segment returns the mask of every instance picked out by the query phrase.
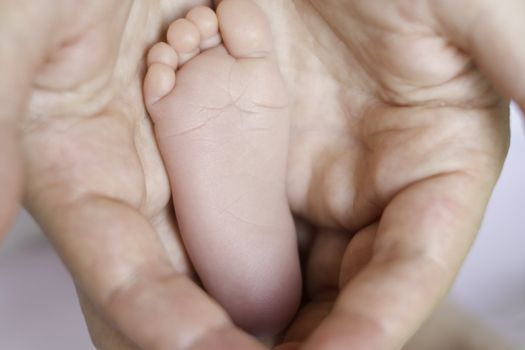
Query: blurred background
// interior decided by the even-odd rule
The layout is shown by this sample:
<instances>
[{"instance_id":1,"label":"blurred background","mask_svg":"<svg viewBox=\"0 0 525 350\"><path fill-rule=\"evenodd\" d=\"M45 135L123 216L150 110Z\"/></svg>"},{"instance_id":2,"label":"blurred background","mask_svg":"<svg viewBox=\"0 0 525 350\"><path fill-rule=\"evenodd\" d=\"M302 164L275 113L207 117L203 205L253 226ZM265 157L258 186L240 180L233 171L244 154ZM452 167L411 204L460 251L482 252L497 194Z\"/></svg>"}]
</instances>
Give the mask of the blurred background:
<instances>
[{"instance_id":1,"label":"blurred background","mask_svg":"<svg viewBox=\"0 0 525 350\"><path fill-rule=\"evenodd\" d=\"M509 155L502 175L492 199L479 236L450 294L449 298L521 349L525 349L525 141L522 123L523 118L513 106L512 121L512 141ZM71 280L62 264L42 235L38 227L26 212L22 211L16 224L0 248L0 350L93 350L84 324Z\"/></svg>"}]
</instances>

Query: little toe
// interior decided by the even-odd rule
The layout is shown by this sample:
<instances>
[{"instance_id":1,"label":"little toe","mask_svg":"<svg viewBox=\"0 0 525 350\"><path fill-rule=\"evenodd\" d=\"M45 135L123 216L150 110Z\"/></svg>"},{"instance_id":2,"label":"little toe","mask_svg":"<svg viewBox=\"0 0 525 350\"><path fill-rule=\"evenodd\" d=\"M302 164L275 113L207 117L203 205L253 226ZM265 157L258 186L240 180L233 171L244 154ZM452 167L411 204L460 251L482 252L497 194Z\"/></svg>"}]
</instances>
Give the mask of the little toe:
<instances>
[{"instance_id":1,"label":"little toe","mask_svg":"<svg viewBox=\"0 0 525 350\"><path fill-rule=\"evenodd\" d=\"M171 92L175 85L175 72L173 68L165 64L153 62L149 67L144 80L143 90L146 107L149 108Z\"/></svg>"},{"instance_id":2,"label":"little toe","mask_svg":"<svg viewBox=\"0 0 525 350\"><path fill-rule=\"evenodd\" d=\"M167 36L168 43L174 48L178 55L178 64L181 65L197 55L200 51L199 47L200 43L200 33L198 28L193 23L186 19L178 19L169 26Z\"/></svg>"},{"instance_id":3,"label":"little toe","mask_svg":"<svg viewBox=\"0 0 525 350\"><path fill-rule=\"evenodd\" d=\"M268 56L273 51L273 43L271 30L267 18L259 7L253 1L237 0L223 0L219 5L217 9L220 31L226 47L232 56L239 58L259 58Z\"/></svg>"},{"instance_id":4,"label":"little toe","mask_svg":"<svg viewBox=\"0 0 525 350\"><path fill-rule=\"evenodd\" d=\"M211 8L203 6L199 6L194 8L187 14L186 18L195 25L198 29L200 33L201 40L200 47L201 50L204 50L218 46L221 42L221 38L219 34L218 19L216 14Z\"/></svg>"},{"instance_id":5,"label":"little toe","mask_svg":"<svg viewBox=\"0 0 525 350\"><path fill-rule=\"evenodd\" d=\"M178 64L178 58L177 54L171 46L163 42L159 42L152 47L149 52L147 56L147 65L149 66L155 63L160 63L170 67L173 69L176 69Z\"/></svg>"}]
</instances>

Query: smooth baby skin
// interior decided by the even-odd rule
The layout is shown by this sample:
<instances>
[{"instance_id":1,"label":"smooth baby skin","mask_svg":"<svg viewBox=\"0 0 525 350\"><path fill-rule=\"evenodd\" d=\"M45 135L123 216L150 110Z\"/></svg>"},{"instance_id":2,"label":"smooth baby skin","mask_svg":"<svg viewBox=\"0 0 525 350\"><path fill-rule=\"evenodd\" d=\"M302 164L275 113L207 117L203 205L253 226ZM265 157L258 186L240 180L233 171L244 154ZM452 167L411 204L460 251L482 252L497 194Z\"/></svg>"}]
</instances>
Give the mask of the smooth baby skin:
<instances>
[{"instance_id":1,"label":"smooth baby skin","mask_svg":"<svg viewBox=\"0 0 525 350\"><path fill-rule=\"evenodd\" d=\"M297 308L300 297L301 281L294 226L288 206L285 187L289 126L288 100L285 87L273 55L271 32L265 17L258 7L250 1L226 0L217 7L217 15L207 7L193 8L185 18L175 21L168 30L168 43L159 43L152 47L148 56L149 69L144 81L144 92L147 108L155 124L157 139L171 183L177 218L186 249L206 290L224 306L236 324L257 335L272 335L281 330L289 323Z\"/></svg>"}]
</instances>

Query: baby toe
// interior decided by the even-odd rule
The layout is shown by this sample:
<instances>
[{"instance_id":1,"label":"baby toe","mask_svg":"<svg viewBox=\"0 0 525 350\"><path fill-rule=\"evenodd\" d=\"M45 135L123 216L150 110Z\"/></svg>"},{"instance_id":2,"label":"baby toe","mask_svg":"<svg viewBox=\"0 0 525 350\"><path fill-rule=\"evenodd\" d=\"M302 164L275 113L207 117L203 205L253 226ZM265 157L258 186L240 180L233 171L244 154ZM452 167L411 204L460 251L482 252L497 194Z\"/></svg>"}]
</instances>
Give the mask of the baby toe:
<instances>
[{"instance_id":1,"label":"baby toe","mask_svg":"<svg viewBox=\"0 0 525 350\"><path fill-rule=\"evenodd\" d=\"M186 19L179 19L171 24L168 30L167 38L168 42L178 54L179 61L179 65L181 65L197 55L200 51L199 47L200 43L200 33L198 28L193 23Z\"/></svg>"},{"instance_id":2,"label":"baby toe","mask_svg":"<svg viewBox=\"0 0 525 350\"><path fill-rule=\"evenodd\" d=\"M200 33L201 38L200 49L204 50L218 46L221 42L221 37L219 33L219 29L218 20L216 13L209 7L200 6L194 8L187 14L186 18L195 25L198 29Z\"/></svg>"},{"instance_id":3,"label":"baby toe","mask_svg":"<svg viewBox=\"0 0 525 350\"><path fill-rule=\"evenodd\" d=\"M172 91L175 85L175 73L173 68L161 63L152 63L148 69L144 81L143 90L145 103L147 108L150 109L152 106ZM154 116L151 110L149 110L153 120Z\"/></svg>"},{"instance_id":4,"label":"baby toe","mask_svg":"<svg viewBox=\"0 0 525 350\"><path fill-rule=\"evenodd\" d=\"M176 69L178 64L178 58L177 54L173 48L169 45L163 42L159 42L152 47L149 51L147 58L147 65L150 66L154 63L160 63L170 67L173 69Z\"/></svg>"}]
</instances>

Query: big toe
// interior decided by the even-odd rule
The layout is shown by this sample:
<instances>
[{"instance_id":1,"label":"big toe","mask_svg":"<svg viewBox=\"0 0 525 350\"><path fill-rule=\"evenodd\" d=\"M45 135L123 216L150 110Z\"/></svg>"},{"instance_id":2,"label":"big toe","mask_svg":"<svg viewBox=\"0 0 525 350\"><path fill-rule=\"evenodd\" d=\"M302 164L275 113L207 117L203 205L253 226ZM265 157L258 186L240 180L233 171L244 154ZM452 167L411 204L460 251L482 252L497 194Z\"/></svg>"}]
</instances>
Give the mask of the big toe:
<instances>
[{"instance_id":1,"label":"big toe","mask_svg":"<svg viewBox=\"0 0 525 350\"><path fill-rule=\"evenodd\" d=\"M264 57L270 54L273 49L273 43L271 30L267 18L260 8L253 1L237 0L223 0L219 5L217 9L217 14L219 21L219 25L224 43L230 54L237 58L253 58Z\"/></svg>"}]
</instances>

